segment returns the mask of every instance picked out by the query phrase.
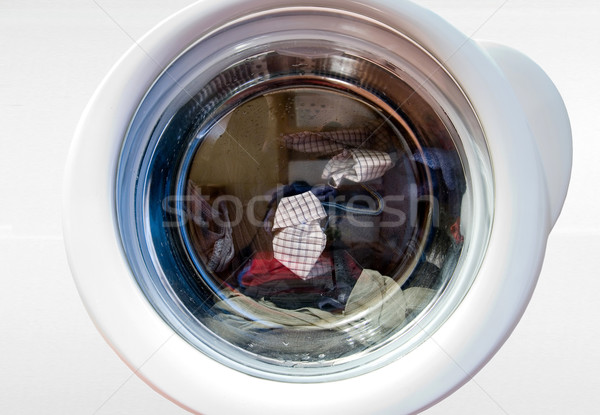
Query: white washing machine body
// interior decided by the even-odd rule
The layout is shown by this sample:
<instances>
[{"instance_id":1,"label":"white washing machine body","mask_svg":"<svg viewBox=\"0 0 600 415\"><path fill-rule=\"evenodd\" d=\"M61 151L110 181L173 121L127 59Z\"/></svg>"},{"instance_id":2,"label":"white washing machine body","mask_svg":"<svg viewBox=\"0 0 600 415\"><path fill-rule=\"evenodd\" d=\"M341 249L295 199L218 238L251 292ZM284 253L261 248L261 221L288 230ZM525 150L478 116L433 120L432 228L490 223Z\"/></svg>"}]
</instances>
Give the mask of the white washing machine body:
<instances>
[{"instance_id":1,"label":"white washing machine body","mask_svg":"<svg viewBox=\"0 0 600 415\"><path fill-rule=\"evenodd\" d=\"M292 6L281 0L253 1L230 0L217 3L198 2L170 18L147 35L120 60L98 88L80 121L69 159L64 200L64 232L69 260L79 292L94 322L109 344L138 376L163 395L194 413L298 413L414 413L436 403L468 381L498 350L516 325L532 294L543 259L546 239L560 212L567 189L571 165L570 123L557 90L539 67L519 53L499 45L474 42L435 15L409 2L372 1L356 2L305 0ZM143 152L128 141L152 90L160 89L160 78L185 91L186 85L173 65L213 39L234 44L237 52L274 39L315 42L315 27L330 18L333 23L325 31L364 41L364 34L354 28L373 27L387 34L379 39L367 39L392 55L401 55L386 36L394 36L422 52L438 69L422 75L424 90L443 77L450 80L469 106L471 120L476 120L482 139L474 144L464 143L462 154L470 182L469 199L463 206L464 230L470 248L464 250L453 282L410 327L387 343L337 369L318 367L307 372L289 365L246 364L244 358L228 357L225 343L211 340L195 343L195 334L187 335L190 325L173 317L141 286L128 245L137 243L126 235L121 208L124 204L121 194L137 172L125 170L129 153ZM440 104L452 122L451 99ZM238 27L255 32L245 40L235 31ZM273 87L269 79L259 79L254 85ZM459 138L469 127L456 127ZM298 26L289 28L291 15ZM301 47L298 53L315 56Z\"/></svg>"}]
</instances>

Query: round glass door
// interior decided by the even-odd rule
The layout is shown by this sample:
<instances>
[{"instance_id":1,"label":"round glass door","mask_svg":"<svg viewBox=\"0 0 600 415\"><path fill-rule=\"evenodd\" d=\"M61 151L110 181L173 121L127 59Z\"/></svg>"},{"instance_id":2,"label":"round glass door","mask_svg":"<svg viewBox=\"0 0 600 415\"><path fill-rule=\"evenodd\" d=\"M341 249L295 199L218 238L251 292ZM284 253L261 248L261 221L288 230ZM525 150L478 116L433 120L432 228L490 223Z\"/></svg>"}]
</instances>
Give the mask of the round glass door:
<instances>
[{"instance_id":1,"label":"round glass door","mask_svg":"<svg viewBox=\"0 0 600 415\"><path fill-rule=\"evenodd\" d=\"M484 253L491 221L492 179L484 136L466 96L439 63L409 39L361 17L312 10L274 11L269 17L271 32L265 34L264 15L251 17L214 33L187 50L165 71L145 97L133 119L122 150L117 182L117 209L122 240L136 280L157 312L188 342L220 362L256 376L296 382L338 379L369 371L409 352L438 328L459 303L472 282ZM324 21L351 21L353 26L324 25ZM390 39L376 45L364 39ZM338 27L335 33L322 27Z\"/></svg>"}]
</instances>

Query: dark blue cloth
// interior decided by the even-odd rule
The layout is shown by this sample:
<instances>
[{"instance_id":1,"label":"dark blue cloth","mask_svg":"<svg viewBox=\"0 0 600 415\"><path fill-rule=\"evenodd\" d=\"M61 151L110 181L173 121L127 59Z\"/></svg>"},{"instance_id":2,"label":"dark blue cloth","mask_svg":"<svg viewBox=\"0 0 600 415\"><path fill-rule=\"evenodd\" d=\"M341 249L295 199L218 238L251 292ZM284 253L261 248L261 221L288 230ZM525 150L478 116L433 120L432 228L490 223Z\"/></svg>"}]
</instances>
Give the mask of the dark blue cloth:
<instances>
[{"instance_id":1,"label":"dark blue cloth","mask_svg":"<svg viewBox=\"0 0 600 415\"><path fill-rule=\"evenodd\" d=\"M442 176L446 186L450 191L457 189L457 179L463 175L459 174L462 168L459 158L455 152L434 148L423 148L421 154L420 152L414 153L412 159L426 165L431 169L437 170L441 170Z\"/></svg>"}]
</instances>

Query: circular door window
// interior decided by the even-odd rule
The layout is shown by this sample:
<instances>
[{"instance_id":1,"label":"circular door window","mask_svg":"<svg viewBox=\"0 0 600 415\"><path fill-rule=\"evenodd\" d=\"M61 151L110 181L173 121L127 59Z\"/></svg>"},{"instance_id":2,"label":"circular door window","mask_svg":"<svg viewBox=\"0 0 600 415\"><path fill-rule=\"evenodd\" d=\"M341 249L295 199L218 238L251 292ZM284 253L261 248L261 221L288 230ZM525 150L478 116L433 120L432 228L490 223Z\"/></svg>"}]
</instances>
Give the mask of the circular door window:
<instances>
[{"instance_id":1,"label":"circular door window","mask_svg":"<svg viewBox=\"0 0 600 415\"><path fill-rule=\"evenodd\" d=\"M407 353L430 336L457 307L472 282L484 253L491 224L492 182L484 136L472 108L460 88L442 66L415 43L381 25L352 16L300 10L273 11L266 29L262 16L252 16L211 34L188 49L159 77L138 108L123 145L117 178L117 210L122 241L137 282L154 308L173 329L198 350L231 367L264 378L300 382L340 379L369 371Z\"/></svg>"}]
</instances>

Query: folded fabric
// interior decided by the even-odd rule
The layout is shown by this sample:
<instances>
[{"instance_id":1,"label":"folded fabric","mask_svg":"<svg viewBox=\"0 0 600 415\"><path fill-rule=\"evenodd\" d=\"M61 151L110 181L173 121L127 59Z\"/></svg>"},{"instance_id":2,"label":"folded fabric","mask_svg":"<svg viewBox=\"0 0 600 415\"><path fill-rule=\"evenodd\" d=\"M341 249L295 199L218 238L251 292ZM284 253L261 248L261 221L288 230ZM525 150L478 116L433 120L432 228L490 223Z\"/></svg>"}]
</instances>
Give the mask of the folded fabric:
<instances>
[{"instance_id":1,"label":"folded fabric","mask_svg":"<svg viewBox=\"0 0 600 415\"><path fill-rule=\"evenodd\" d=\"M223 201L215 208L207 202L196 185L191 180L188 184L187 193L189 197L187 205L187 212L192 219L189 228L190 239L197 253L201 256L206 258L206 265L211 271L222 272L232 259L235 252L233 241L232 232L227 206Z\"/></svg>"},{"instance_id":2,"label":"folded fabric","mask_svg":"<svg viewBox=\"0 0 600 415\"><path fill-rule=\"evenodd\" d=\"M297 133L289 134L283 136L283 141L286 147L296 151L308 153L320 153L325 154L337 152L345 148L352 147L357 148L362 147L386 150L389 143L390 139L385 133L381 125L370 124L363 127L333 131L315 132L306 131Z\"/></svg>"},{"instance_id":3,"label":"folded fabric","mask_svg":"<svg viewBox=\"0 0 600 415\"><path fill-rule=\"evenodd\" d=\"M344 178L352 181L358 183L366 182L383 176L393 165L390 155L384 152L374 150L358 149L345 150L343 152L335 156L327 163L322 174L322 178L328 180L329 184L334 187L338 187L341 182Z\"/></svg>"},{"instance_id":4,"label":"folded fabric","mask_svg":"<svg viewBox=\"0 0 600 415\"><path fill-rule=\"evenodd\" d=\"M326 236L319 225L319 221L327 216L322 204L313 193L309 191L292 197L284 198L279 202L275 215L273 230L278 230L273 239L273 245L274 257L292 271L302 278L306 279L310 278L310 272L326 246Z\"/></svg>"},{"instance_id":5,"label":"folded fabric","mask_svg":"<svg viewBox=\"0 0 600 415\"><path fill-rule=\"evenodd\" d=\"M283 198L279 203L275 215L273 226L273 230L281 229L298 225L308 225L319 221L327 216L325 211L317 197L312 192L308 191L294 196Z\"/></svg>"},{"instance_id":6,"label":"folded fabric","mask_svg":"<svg viewBox=\"0 0 600 415\"><path fill-rule=\"evenodd\" d=\"M283 229L274 236L273 243L274 257L303 279L310 279L310 273L318 258L324 250L326 243L326 235L321 229L318 223L312 224L303 224Z\"/></svg>"},{"instance_id":7,"label":"folded fabric","mask_svg":"<svg viewBox=\"0 0 600 415\"><path fill-rule=\"evenodd\" d=\"M268 206L268 210L265 216L263 223L265 230L271 231L273 221L278 201L285 197L290 197L309 191L313 193L322 204L326 205L327 202L334 200L337 195L337 190L329 186L324 185L312 186L303 181L296 181L291 184L279 187L273 192Z\"/></svg>"}]
</instances>

